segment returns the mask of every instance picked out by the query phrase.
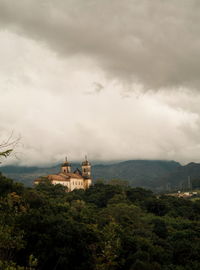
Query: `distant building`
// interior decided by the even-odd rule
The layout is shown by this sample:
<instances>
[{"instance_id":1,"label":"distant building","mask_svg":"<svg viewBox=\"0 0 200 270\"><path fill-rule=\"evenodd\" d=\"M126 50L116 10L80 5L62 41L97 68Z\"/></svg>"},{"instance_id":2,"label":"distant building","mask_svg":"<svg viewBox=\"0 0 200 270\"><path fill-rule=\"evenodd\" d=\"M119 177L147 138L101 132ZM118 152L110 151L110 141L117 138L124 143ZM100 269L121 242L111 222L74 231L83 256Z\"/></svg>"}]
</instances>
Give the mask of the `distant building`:
<instances>
[{"instance_id":1,"label":"distant building","mask_svg":"<svg viewBox=\"0 0 200 270\"><path fill-rule=\"evenodd\" d=\"M194 197L199 195L198 192L183 192L179 191L176 193L170 193L165 195L170 196L182 198L187 198Z\"/></svg>"},{"instance_id":2,"label":"distant building","mask_svg":"<svg viewBox=\"0 0 200 270\"><path fill-rule=\"evenodd\" d=\"M71 172L71 164L67 161L67 157L65 161L61 166L61 172L57 174L52 174L45 177L54 185L59 184L66 186L68 191L71 191L75 189L85 189L89 188L92 183L91 174L91 165L89 161L88 161L86 156L85 161L82 162L81 166L81 170L77 169L73 172ZM34 181L34 184L39 184L42 180L43 182L42 178L39 178Z\"/></svg>"}]
</instances>

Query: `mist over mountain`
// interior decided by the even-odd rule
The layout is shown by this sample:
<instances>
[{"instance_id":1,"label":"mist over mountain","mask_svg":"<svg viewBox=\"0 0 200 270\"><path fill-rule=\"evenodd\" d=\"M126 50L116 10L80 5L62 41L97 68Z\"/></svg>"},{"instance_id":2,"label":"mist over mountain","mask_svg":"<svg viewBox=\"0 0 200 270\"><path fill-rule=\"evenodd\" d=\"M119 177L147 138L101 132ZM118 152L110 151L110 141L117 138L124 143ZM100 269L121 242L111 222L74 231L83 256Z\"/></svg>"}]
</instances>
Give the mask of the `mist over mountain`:
<instances>
[{"instance_id":1,"label":"mist over mountain","mask_svg":"<svg viewBox=\"0 0 200 270\"><path fill-rule=\"evenodd\" d=\"M160 191L170 189L180 189L188 186L188 179L189 177L191 182L200 179L200 164L193 162L183 166L179 163L175 161L151 160L131 160L115 163L96 164L92 166L92 176L94 183L99 180L102 180L106 182L115 179L127 181L131 186L135 187L137 186L151 189L155 191ZM34 180L41 176L45 176L49 174L57 174L60 170L60 164L50 167L39 167L9 166L1 166L0 169L1 172L8 177L23 183L28 186L32 186ZM72 171L80 167L80 163L72 163Z\"/></svg>"},{"instance_id":2,"label":"mist over mountain","mask_svg":"<svg viewBox=\"0 0 200 270\"><path fill-rule=\"evenodd\" d=\"M169 182L173 185L173 179L175 179L177 183L179 180L178 176L181 175L181 176L189 173L181 170L185 166L181 166L180 163L173 161L147 160L130 160L122 162L110 164L99 164L92 166L92 174L94 181L101 180L108 181L114 179L116 179L128 181L131 186L140 186L148 188L157 189L164 189L167 183ZM26 185L32 185L34 179L38 177L43 176L50 174L58 173L60 169L60 165L55 165L57 166L43 168L35 167L9 166L2 166L0 169L1 172L7 176L15 180L22 182ZM80 165L76 163L72 163L72 170L74 170L78 167L80 167ZM196 170L196 175L200 174L200 164Z\"/></svg>"}]
</instances>

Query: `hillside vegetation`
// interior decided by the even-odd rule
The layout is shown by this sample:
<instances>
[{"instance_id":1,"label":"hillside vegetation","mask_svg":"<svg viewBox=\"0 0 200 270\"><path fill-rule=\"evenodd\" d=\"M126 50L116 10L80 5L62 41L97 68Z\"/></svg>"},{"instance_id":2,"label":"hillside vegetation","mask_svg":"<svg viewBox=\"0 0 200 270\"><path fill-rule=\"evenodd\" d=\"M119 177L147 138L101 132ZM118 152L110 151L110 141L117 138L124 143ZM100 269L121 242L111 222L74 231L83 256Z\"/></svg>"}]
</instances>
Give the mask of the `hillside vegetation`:
<instances>
[{"instance_id":1,"label":"hillside vegetation","mask_svg":"<svg viewBox=\"0 0 200 270\"><path fill-rule=\"evenodd\" d=\"M76 270L179 270L200 270L200 200L194 201L164 196L155 196L151 191L140 188L132 188L125 185L113 185L97 184L85 191L79 189L67 194L62 185L54 186L47 182L43 182L35 188L29 188L0 175L0 269L5 270L59 270L71 269Z\"/></svg>"},{"instance_id":2,"label":"hillside vegetation","mask_svg":"<svg viewBox=\"0 0 200 270\"><path fill-rule=\"evenodd\" d=\"M113 164L97 165L92 166L92 176L95 181L100 179L105 181L109 181L113 179L126 180L133 187L141 186L139 187L149 188L155 191L162 191L170 188L175 189L187 188L188 184L188 176L191 180L191 184L194 184L194 187L200 187L200 164L196 163L189 163L188 165L182 166L177 162L173 161L147 160L131 160ZM7 176L11 178L21 182L28 186L32 186L34 180L39 177L57 173L60 171L60 165L55 166L47 168L31 167L9 166L0 167L0 171L1 171ZM78 164L72 164L72 169L75 169L81 165Z\"/></svg>"}]
</instances>

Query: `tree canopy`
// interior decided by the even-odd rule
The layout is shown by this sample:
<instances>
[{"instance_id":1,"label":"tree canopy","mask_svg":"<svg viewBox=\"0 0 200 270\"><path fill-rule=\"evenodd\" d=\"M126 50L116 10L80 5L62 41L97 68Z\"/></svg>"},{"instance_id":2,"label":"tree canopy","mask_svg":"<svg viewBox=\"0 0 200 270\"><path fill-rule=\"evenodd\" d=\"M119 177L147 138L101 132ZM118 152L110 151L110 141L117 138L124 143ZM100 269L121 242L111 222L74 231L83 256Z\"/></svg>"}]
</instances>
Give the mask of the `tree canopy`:
<instances>
[{"instance_id":1,"label":"tree canopy","mask_svg":"<svg viewBox=\"0 0 200 270\"><path fill-rule=\"evenodd\" d=\"M77 190L67 193L61 185L52 185L46 181L33 188L28 188L5 177L0 174L0 270L23 270L27 269L38 270L64 270L68 269L79 270L158 270L162 269L167 270L195 270L200 269L200 201L194 201L166 196L155 196L151 191L140 188L132 188L127 185L113 182L109 184L98 183L85 191Z\"/></svg>"}]
</instances>

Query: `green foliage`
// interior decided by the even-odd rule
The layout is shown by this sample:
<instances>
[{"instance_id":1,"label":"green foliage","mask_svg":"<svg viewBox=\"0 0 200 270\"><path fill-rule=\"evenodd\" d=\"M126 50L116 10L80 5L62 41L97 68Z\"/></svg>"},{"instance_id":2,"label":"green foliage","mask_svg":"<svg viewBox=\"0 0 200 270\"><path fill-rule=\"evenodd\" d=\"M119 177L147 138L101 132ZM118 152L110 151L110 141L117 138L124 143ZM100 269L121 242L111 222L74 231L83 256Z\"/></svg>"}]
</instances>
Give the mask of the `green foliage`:
<instances>
[{"instance_id":1,"label":"green foliage","mask_svg":"<svg viewBox=\"0 0 200 270\"><path fill-rule=\"evenodd\" d=\"M165 221L161 219L154 219L152 220L153 228L153 232L160 238L166 239L166 236L167 238L168 232L167 227Z\"/></svg>"},{"instance_id":2,"label":"green foliage","mask_svg":"<svg viewBox=\"0 0 200 270\"><path fill-rule=\"evenodd\" d=\"M120 182L107 184L99 183L85 191L77 190L67 193L63 187L59 185L54 186L45 181L34 188L26 188L0 175L0 270L64 270L68 269L79 270L152 270L179 270L200 269L200 202L164 196L157 197L150 191L140 188L132 188Z\"/></svg>"}]
</instances>

